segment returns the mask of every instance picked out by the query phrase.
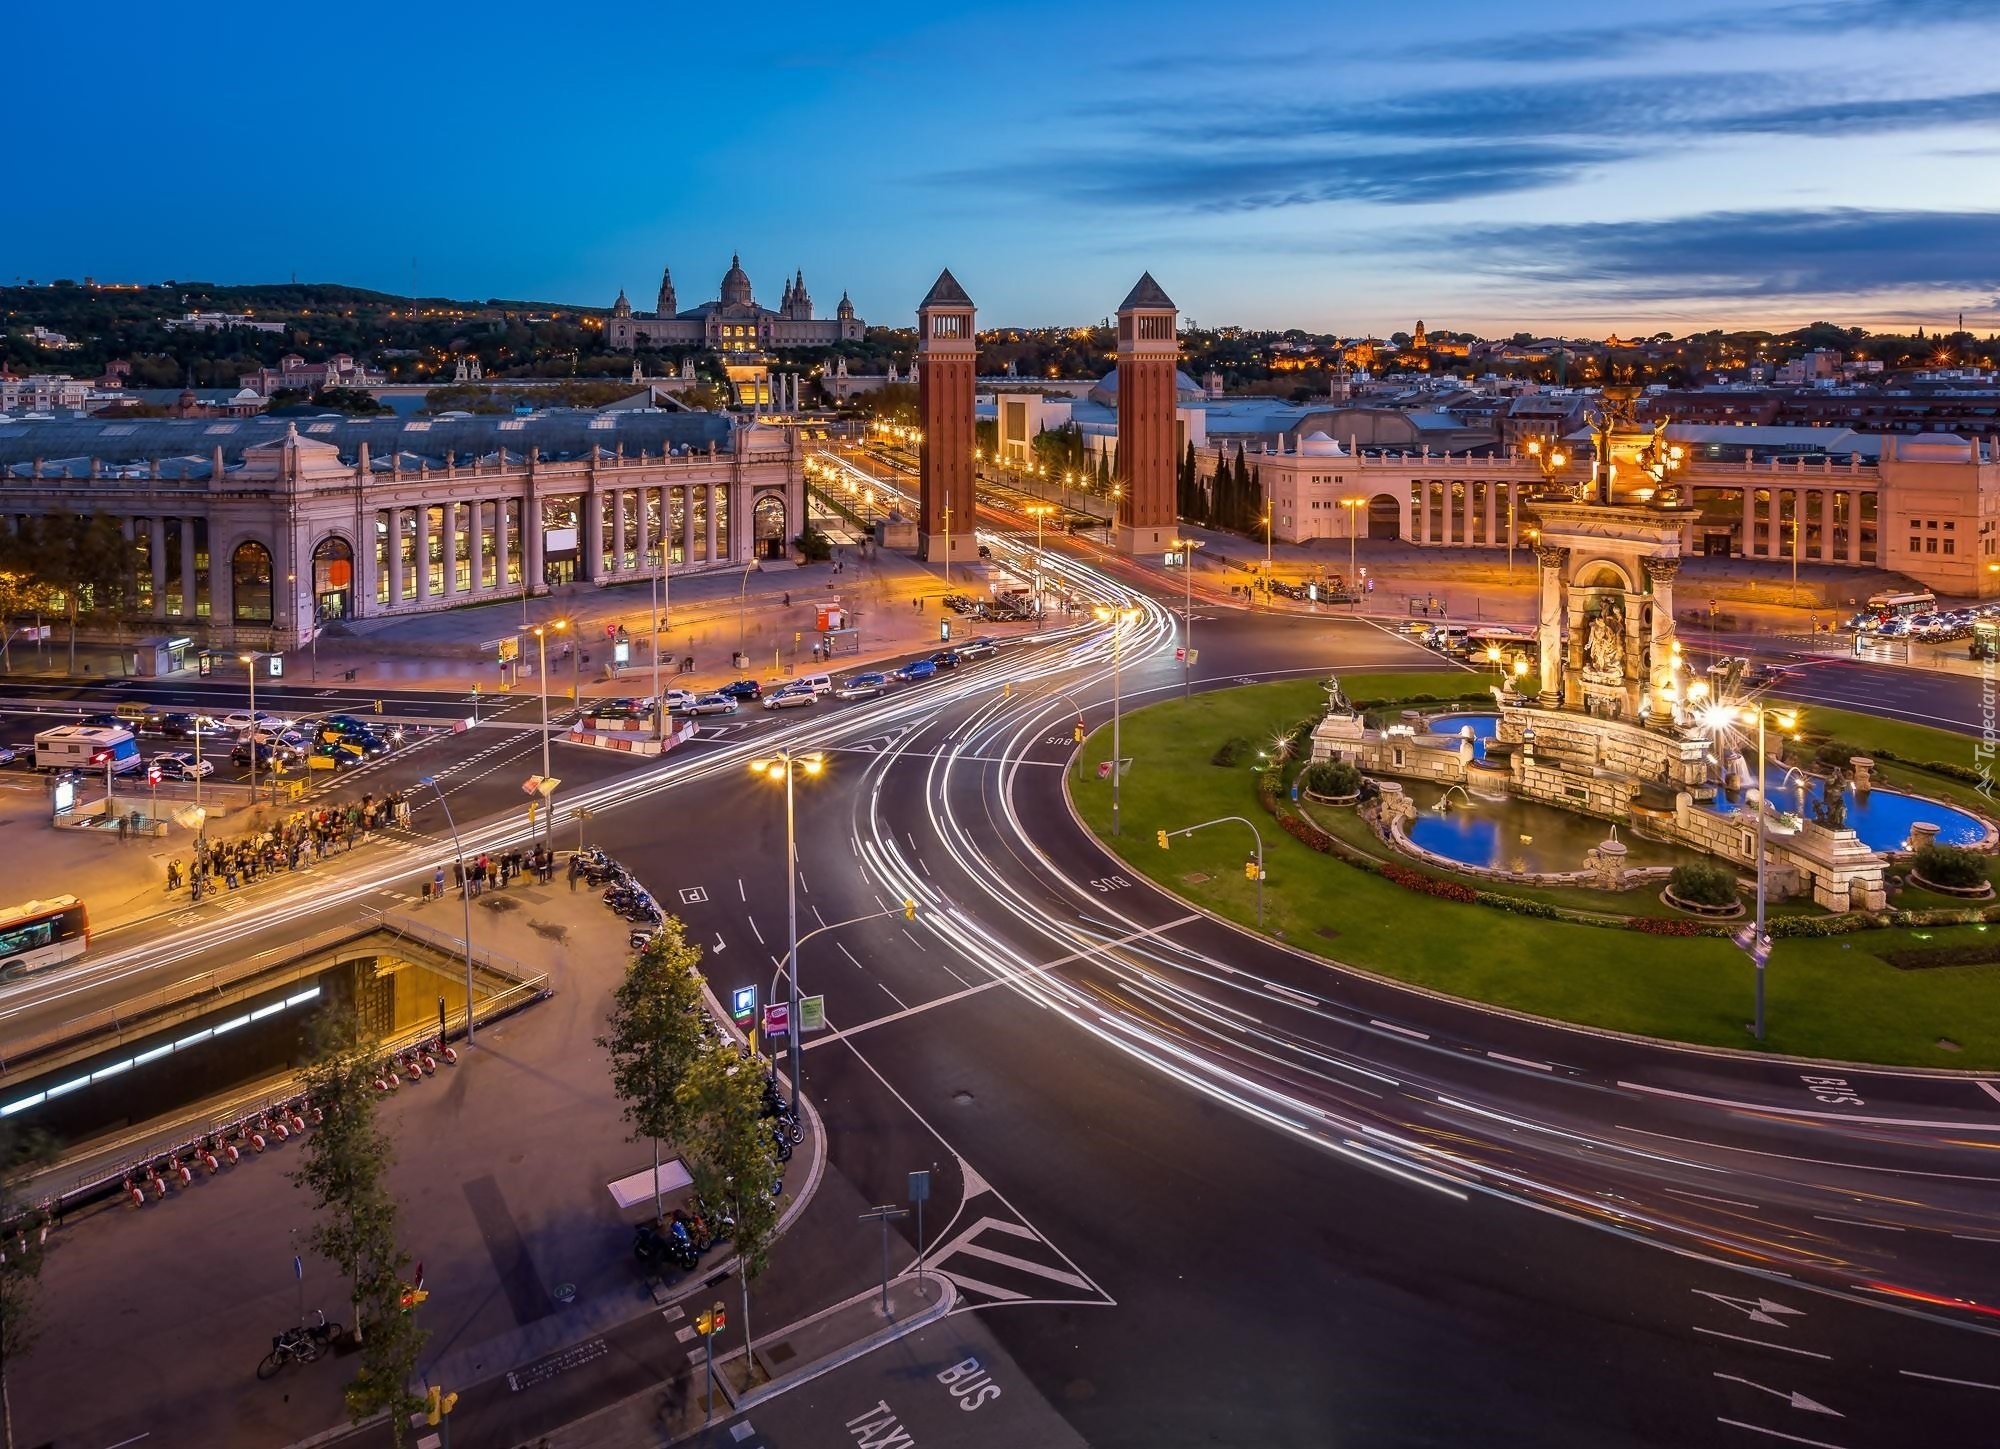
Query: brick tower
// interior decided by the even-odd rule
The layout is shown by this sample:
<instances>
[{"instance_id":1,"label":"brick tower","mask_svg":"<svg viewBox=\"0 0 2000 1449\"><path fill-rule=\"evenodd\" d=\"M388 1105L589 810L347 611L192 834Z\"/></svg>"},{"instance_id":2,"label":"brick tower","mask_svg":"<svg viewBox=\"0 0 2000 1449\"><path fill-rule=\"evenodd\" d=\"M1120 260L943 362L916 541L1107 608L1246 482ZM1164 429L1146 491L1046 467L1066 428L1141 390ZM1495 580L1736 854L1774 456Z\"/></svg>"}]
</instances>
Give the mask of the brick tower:
<instances>
[{"instance_id":1,"label":"brick tower","mask_svg":"<svg viewBox=\"0 0 2000 1449\"><path fill-rule=\"evenodd\" d=\"M1161 550L1177 534L1176 481L1178 464L1176 403L1178 362L1177 307L1147 272L1118 307L1117 373L1118 377L1117 480L1122 489L1118 513L1117 545L1126 554Z\"/></svg>"},{"instance_id":2,"label":"brick tower","mask_svg":"<svg viewBox=\"0 0 2000 1449\"><path fill-rule=\"evenodd\" d=\"M919 547L923 559L956 562L976 558L974 387L976 355L973 302L948 270L943 271L918 308L919 337L920 485Z\"/></svg>"}]
</instances>

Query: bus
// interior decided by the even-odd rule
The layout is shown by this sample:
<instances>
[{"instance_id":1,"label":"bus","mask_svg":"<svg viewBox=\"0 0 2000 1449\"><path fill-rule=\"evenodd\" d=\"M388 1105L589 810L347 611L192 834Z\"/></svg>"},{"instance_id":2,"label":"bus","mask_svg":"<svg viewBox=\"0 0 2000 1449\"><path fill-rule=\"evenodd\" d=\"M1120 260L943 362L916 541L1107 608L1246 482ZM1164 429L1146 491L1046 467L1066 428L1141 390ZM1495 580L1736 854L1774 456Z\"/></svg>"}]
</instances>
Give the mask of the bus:
<instances>
[{"instance_id":1,"label":"bus","mask_svg":"<svg viewBox=\"0 0 2000 1449\"><path fill-rule=\"evenodd\" d=\"M1927 592L1881 592L1870 596L1867 602L1867 612L1880 621L1896 618L1906 618L1937 611L1937 600L1934 594Z\"/></svg>"},{"instance_id":2,"label":"bus","mask_svg":"<svg viewBox=\"0 0 2000 1449\"><path fill-rule=\"evenodd\" d=\"M64 895L0 911L0 982L11 981L79 957L87 950L89 931L86 907L74 895Z\"/></svg>"}]
</instances>

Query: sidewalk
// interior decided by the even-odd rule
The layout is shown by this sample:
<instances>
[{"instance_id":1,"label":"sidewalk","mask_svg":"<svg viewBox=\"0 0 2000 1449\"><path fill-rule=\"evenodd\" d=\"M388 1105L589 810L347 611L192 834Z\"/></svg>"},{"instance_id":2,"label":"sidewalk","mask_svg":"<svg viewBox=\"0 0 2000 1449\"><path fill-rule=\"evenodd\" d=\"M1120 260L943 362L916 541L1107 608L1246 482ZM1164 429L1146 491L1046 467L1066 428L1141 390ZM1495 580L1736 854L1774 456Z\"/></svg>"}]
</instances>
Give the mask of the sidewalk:
<instances>
[{"instance_id":1,"label":"sidewalk","mask_svg":"<svg viewBox=\"0 0 2000 1449\"><path fill-rule=\"evenodd\" d=\"M940 1276L903 1274L887 1284L888 1310L884 1312L882 1289L871 1289L757 1339L758 1382L755 1388L746 1387L743 1349L720 1355L714 1364L712 1416L708 1366L697 1339L691 1341L687 1376L637 1393L533 1441L534 1449L654 1449L680 1441L858 1359L947 1315L957 1299L951 1282ZM734 1313L727 1294L713 1300ZM689 1307L704 1310L706 1296Z\"/></svg>"},{"instance_id":2,"label":"sidewalk","mask_svg":"<svg viewBox=\"0 0 2000 1449\"><path fill-rule=\"evenodd\" d=\"M426 1270L426 1373L448 1372L459 1390L494 1378L534 1357L660 1314L631 1258L631 1213L616 1209L606 1185L650 1166L649 1145L628 1141L596 1038L629 954L626 923L561 880L488 893L474 904L474 941L550 974L551 998L485 1029L458 1063L385 1099L380 1119L399 1149L390 1182L403 1207L402 1241ZM299 1160L296 1145L280 1145L136 1210L121 1205L67 1221L53 1237L39 1295L45 1336L11 1386L21 1442L116 1443L172 1425L164 1441L243 1449L299 1440L345 1421L339 1393L353 1371L351 1358L305 1365L263 1385L252 1374L273 1333L315 1306L345 1321L344 1289L333 1269L303 1246L312 1213L286 1176ZM808 1192L824 1158L823 1134L815 1127L786 1175L791 1193ZM459 903L426 906L386 895L380 904L457 935ZM687 1286L725 1266L726 1249L705 1259ZM813 1291L809 1275L791 1274L797 1292ZM784 1296L758 1288L779 1313Z\"/></svg>"}]
</instances>

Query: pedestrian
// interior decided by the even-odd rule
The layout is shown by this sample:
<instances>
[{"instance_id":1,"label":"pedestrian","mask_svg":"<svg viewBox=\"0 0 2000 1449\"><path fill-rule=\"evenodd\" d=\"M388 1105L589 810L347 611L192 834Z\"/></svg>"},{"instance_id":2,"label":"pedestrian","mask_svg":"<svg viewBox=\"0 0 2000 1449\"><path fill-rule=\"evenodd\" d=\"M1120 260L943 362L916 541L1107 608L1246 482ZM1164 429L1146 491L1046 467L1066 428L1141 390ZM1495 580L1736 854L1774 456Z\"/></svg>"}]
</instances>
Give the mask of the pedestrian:
<instances>
[{"instance_id":1,"label":"pedestrian","mask_svg":"<svg viewBox=\"0 0 2000 1449\"><path fill-rule=\"evenodd\" d=\"M130 815L120 815L118 819L117 826L120 844L124 845L129 843L130 827Z\"/></svg>"},{"instance_id":2,"label":"pedestrian","mask_svg":"<svg viewBox=\"0 0 2000 1449\"><path fill-rule=\"evenodd\" d=\"M577 854L572 853L569 860L568 873L569 886L573 894L577 889L577 884L581 871L581 860Z\"/></svg>"},{"instance_id":3,"label":"pedestrian","mask_svg":"<svg viewBox=\"0 0 2000 1449\"><path fill-rule=\"evenodd\" d=\"M783 606L787 608L791 606L791 596L788 590L783 595Z\"/></svg>"},{"instance_id":4,"label":"pedestrian","mask_svg":"<svg viewBox=\"0 0 2000 1449\"><path fill-rule=\"evenodd\" d=\"M168 862L166 869L166 887L169 892L177 890L181 884L181 868L178 859L173 859Z\"/></svg>"},{"instance_id":5,"label":"pedestrian","mask_svg":"<svg viewBox=\"0 0 2000 1449\"><path fill-rule=\"evenodd\" d=\"M433 896L439 898L443 898L445 883L445 872L443 864L439 864L434 870L433 881Z\"/></svg>"}]
</instances>

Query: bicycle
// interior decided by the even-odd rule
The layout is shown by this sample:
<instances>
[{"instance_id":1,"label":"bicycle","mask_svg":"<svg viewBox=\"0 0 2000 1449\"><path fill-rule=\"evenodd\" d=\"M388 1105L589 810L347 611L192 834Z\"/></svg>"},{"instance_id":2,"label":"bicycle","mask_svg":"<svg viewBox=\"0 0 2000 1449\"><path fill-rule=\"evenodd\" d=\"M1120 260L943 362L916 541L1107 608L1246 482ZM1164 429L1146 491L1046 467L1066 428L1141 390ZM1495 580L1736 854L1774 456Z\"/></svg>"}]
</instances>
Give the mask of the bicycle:
<instances>
[{"instance_id":1,"label":"bicycle","mask_svg":"<svg viewBox=\"0 0 2000 1449\"><path fill-rule=\"evenodd\" d=\"M271 1350L257 1366L256 1373L260 1380L272 1379L289 1363L311 1363L343 1333L340 1323L327 1321L323 1312L316 1311L316 1323L296 1326L273 1337Z\"/></svg>"}]
</instances>

